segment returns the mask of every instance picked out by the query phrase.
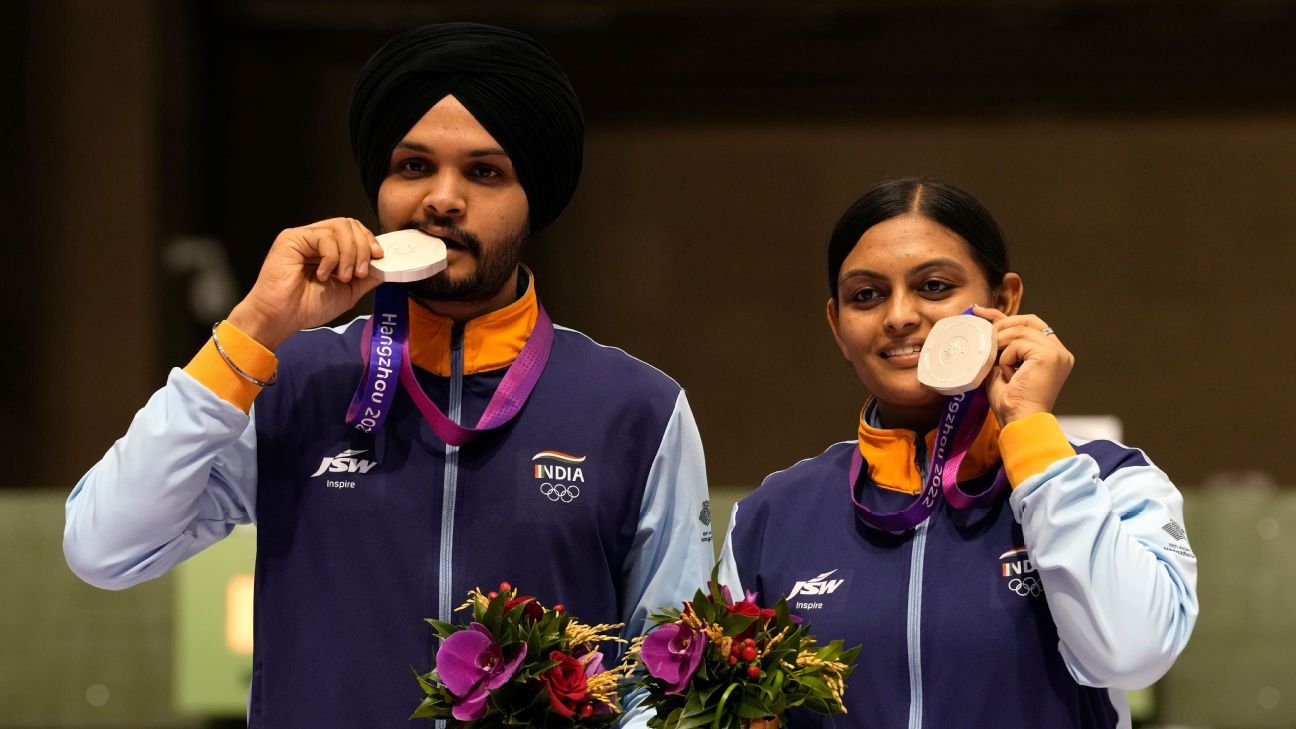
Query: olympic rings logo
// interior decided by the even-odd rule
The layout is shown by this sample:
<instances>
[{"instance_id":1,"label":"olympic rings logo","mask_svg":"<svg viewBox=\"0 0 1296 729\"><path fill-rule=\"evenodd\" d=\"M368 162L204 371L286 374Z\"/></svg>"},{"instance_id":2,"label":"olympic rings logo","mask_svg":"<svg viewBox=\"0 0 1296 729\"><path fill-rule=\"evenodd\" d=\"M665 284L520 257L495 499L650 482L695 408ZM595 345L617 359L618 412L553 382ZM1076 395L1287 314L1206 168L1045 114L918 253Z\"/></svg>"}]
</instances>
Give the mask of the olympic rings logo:
<instances>
[{"instance_id":1,"label":"olympic rings logo","mask_svg":"<svg viewBox=\"0 0 1296 729\"><path fill-rule=\"evenodd\" d=\"M1025 597L1037 597L1042 594L1043 588L1039 580L1033 577L1028 577L1019 579L1015 578L1009 581L1008 588L1020 596Z\"/></svg>"},{"instance_id":2,"label":"olympic rings logo","mask_svg":"<svg viewBox=\"0 0 1296 729\"><path fill-rule=\"evenodd\" d=\"M540 485L540 493L545 496L550 500L556 502L570 503L580 496L580 491L579 487L574 485L556 484L545 482Z\"/></svg>"}]
</instances>

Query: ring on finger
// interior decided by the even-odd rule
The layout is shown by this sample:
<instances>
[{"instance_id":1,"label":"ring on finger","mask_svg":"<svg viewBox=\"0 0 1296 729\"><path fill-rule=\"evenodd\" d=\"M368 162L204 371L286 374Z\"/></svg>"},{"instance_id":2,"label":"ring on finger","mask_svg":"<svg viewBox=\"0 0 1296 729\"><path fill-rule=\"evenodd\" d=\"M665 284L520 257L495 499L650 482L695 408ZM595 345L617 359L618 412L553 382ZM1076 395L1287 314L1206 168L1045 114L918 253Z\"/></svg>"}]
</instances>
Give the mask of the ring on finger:
<instances>
[{"instance_id":1,"label":"ring on finger","mask_svg":"<svg viewBox=\"0 0 1296 729\"><path fill-rule=\"evenodd\" d=\"M1042 334L1047 337L1055 334L1055 329L1052 327L1046 327L1042 330Z\"/></svg>"}]
</instances>

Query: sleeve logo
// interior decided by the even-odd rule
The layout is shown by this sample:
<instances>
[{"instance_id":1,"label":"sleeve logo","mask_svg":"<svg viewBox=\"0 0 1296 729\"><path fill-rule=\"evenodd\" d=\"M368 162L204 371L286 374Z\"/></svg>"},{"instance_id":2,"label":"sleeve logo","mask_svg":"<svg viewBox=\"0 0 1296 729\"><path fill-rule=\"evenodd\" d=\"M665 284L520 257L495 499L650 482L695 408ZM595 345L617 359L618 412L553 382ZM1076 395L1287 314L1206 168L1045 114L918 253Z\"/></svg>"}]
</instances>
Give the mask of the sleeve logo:
<instances>
[{"instance_id":1,"label":"sleeve logo","mask_svg":"<svg viewBox=\"0 0 1296 729\"><path fill-rule=\"evenodd\" d=\"M1177 541L1184 541L1186 538L1186 532L1177 522L1172 519L1161 528L1174 539Z\"/></svg>"}]
</instances>

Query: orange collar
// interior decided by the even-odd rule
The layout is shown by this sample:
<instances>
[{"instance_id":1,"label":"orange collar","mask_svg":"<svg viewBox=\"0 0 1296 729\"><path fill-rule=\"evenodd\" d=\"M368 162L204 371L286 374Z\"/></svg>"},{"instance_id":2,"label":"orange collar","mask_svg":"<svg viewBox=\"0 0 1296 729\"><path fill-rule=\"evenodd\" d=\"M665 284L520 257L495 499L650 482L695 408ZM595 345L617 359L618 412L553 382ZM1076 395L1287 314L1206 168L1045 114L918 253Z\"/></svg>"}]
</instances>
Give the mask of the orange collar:
<instances>
[{"instance_id":1,"label":"orange collar","mask_svg":"<svg viewBox=\"0 0 1296 729\"><path fill-rule=\"evenodd\" d=\"M510 365L525 345L538 317L539 308L533 276L528 276L527 290L518 300L503 308L468 321L463 330L464 374L496 370ZM409 304L410 320L410 357L413 365L439 376L450 376L450 349L453 320L433 313L411 299Z\"/></svg>"},{"instance_id":2,"label":"orange collar","mask_svg":"<svg viewBox=\"0 0 1296 729\"><path fill-rule=\"evenodd\" d=\"M858 439L860 452L866 462L871 480L880 487L915 495L922 492L922 475L916 460L916 434L910 430L877 428L867 424L865 416L872 401L861 411ZM1000 427L992 412L987 414L981 430L959 468L959 480L971 479L986 473L999 464L1000 456L998 447ZM928 457L934 447L936 434L934 430L926 434L925 441Z\"/></svg>"}]
</instances>

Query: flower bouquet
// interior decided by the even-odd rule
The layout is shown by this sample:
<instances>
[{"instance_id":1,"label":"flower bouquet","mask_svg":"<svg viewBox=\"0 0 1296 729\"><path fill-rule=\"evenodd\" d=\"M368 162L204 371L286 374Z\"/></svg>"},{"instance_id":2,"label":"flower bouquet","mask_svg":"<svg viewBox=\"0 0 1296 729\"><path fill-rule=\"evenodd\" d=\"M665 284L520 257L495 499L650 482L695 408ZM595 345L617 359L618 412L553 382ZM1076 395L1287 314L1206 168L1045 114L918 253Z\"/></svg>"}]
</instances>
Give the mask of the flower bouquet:
<instances>
[{"instance_id":1,"label":"flower bouquet","mask_svg":"<svg viewBox=\"0 0 1296 729\"><path fill-rule=\"evenodd\" d=\"M471 623L465 627L428 619L441 642L435 657L436 668L416 677L426 696L410 718L445 719L450 727L495 727L542 726L561 729L610 726L621 712L616 692L634 666L628 662L610 670L605 668L599 644L624 642L612 633L622 625L585 625L567 613L561 604L546 609L533 596L521 596L506 582L498 590L484 594L477 588L469 592L469 600L456 611L471 609Z\"/></svg>"},{"instance_id":2,"label":"flower bouquet","mask_svg":"<svg viewBox=\"0 0 1296 729\"><path fill-rule=\"evenodd\" d=\"M784 598L770 608L759 608L754 593L747 593L742 601L734 602L727 587L718 585L714 571L706 593L699 590L692 601L683 603L683 609L667 609L648 616L657 626L632 645L629 654L637 655L646 672L635 682L649 690L645 703L657 713L647 724L653 729L689 729L696 727L735 729L783 715L787 710L800 706L821 714L845 713L841 695L860 648L844 649L840 639L819 647L799 618L790 615Z\"/></svg>"}]
</instances>

